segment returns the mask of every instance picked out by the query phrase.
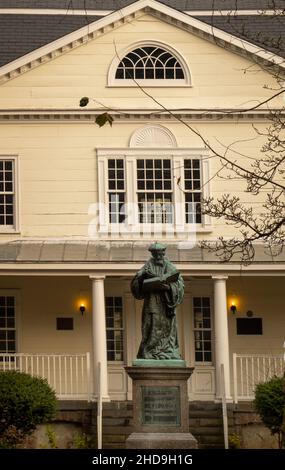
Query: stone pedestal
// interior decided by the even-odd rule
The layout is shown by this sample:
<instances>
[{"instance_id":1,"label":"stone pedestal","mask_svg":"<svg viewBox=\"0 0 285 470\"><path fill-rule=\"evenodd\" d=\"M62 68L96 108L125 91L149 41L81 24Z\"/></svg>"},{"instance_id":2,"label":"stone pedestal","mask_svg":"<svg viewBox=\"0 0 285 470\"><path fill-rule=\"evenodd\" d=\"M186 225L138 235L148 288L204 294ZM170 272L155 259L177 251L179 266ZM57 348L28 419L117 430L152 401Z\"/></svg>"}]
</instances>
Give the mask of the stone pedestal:
<instances>
[{"instance_id":1,"label":"stone pedestal","mask_svg":"<svg viewBox=\"0 0 285 470\"><path fill-rule=\"evenodd\" d=\"M191 375L194 368L187 368L184 361L135 360L132 367L125 367L126 371L132 380L133 388L134 431L129 437L126 442L126 447L130 449L190 449L197 448L197 441L189 431L189 419L187 385L187 381Z\"/></svg>"}]
</instances>

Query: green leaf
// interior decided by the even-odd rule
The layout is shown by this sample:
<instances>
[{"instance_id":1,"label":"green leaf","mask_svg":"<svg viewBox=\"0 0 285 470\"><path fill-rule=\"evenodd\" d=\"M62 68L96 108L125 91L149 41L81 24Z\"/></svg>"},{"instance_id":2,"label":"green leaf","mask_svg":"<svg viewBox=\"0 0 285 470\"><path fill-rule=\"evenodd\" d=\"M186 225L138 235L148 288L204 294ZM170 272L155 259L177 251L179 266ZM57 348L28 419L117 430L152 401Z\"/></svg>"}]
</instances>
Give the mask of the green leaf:
<instances>
[{"instance_id":1,"label":"green leaf","mask_svg":"<svg viewBox=\"0 0 285 470\"><path fill-rule=\"evenodd\" d=\"M101 114L96 117L96 123L99 127L103 127L106 123L109 123L110 126L112 126L113 120L114 120L112 116L106 112L106 113Z\"/></svg>"},{"instance_id":2,"label":"green leaf","mask_svg":"<svg viewBox=\"0 0 285 470\"><path fill-rule=\"evenodd\" d=\"M87 105L89 102L89 98L87 97L82 97L80 100L79 106L82 107L88 106Z\"/></svg>"}]
</instances>

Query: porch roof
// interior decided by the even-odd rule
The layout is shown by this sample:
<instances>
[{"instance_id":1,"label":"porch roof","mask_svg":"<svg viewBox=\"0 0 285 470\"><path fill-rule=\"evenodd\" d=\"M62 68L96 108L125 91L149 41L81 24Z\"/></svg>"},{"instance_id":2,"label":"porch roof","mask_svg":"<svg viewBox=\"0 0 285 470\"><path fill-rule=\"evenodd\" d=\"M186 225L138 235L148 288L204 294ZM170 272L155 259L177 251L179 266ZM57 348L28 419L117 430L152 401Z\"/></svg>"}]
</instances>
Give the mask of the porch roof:
<instances>
[{"instance_id":1,"label":"porch roof","mask_svg":"<svg viewBox=\"0 0 285 470\"><path fill-rule=\"evenodd\" d=\"M149 257L148 248L151 242L125 241L110 241L76 240L16 240L11 242L0 243L0 264L21 264L30 263L37 264L58 263L62 264L119 263L136 263L144 261ZM181 263L206 265L219 264L224 265L214 253L210 253L205 249L187 242L172 242L166 243L167 247L166 255L171 261ZM285 263L285 250L276 256L274 256L261 245L255 245L255 259L253 265L267 264L282 265L283 270ZM240 261L236 258L226 265L239 265Z\"/></svg>"}]
</instances>

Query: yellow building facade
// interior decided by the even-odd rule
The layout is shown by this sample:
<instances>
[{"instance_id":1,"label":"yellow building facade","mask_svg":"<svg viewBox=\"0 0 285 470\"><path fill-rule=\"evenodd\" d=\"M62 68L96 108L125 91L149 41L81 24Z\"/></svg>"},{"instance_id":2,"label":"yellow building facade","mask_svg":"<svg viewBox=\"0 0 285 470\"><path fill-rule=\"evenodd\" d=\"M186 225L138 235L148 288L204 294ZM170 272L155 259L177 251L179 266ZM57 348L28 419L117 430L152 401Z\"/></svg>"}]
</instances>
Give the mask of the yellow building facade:
<instances>
[{"instance_id":1,"label":"yellow building facade","mask_svg":"<svg viewBox=\"0 0 285 470\"><path fill-rule=\"evenodd\" d=\"M189 386L189 400L216 401L221 399L221 366L224 365L226 397L229 401L251 399L256 381L281 370L285 325L283 310L284 268L284 253L274 260L258 245L255 261L244 268L237 260L226 264L199 248L199 241L234 236L237 230L223 221L197 215L195 205L185 212L185 204L205 196L219 197L226 193L235 194L254 208L257 218L261 208L262 198L249 195L242 181L219 178L220 159L213 152L228 154L245 166L259 154L265 139L254 130L264 131L268 125L268 111L266 103L250 111L258 103L267 101L276 85L275 78L260 63L272 62L281 67L272 54L169 7L151 0L141 0L101 18L7 63L0 68L0 161L4 166L4 211L0 234L0 307L2 314L0 353L3 367L14 367L47 377L61 399L96 399L98 386L98 363L101 363L101 389L104 400L130 400L132 396L131 384L124 370L136 357L141 335L141 303L134 300L130 291L130 280L148 257L148 244L157 239L166 243L168 256L182 273L185 281L185 299L178 312L179 338L182 356L195 370ZM118 71L123 58L133 51L144 49L148 51L161 49L179 64L169 66L169 70L179 69L175 79L122 79ZM152 180L147 171L159 172L162 164L164 192L158 186L144 191L138 184L138 171L145 171L142 181ZM106 111L114 117L114 124L101 127L95 124L96 117ZM148 214L148 201L165 204L166 215L158 211L153 217ZM82 96L89 97L89 105L83 109L78 106ZM279 110L284 102L278 96L270 105ZM127 217L120 212L122 202L129 204ZM186 185L191 178L199 182L195 190ZM149 66L142 66L146 75ZM155 192L155 199L146 196Z\"/></svg>"}]
</instances>

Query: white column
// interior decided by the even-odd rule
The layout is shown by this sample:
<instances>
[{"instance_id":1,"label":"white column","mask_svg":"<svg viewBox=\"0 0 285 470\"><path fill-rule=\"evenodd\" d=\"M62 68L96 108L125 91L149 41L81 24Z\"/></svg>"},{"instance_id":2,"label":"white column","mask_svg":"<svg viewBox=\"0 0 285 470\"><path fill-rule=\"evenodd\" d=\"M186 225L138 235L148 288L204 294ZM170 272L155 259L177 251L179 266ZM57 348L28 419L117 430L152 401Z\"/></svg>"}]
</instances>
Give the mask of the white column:
<instances>
[{"instance_id":1,"label":"white column","mask_svg":"<svg viewBox=\"0 0 285 470\"><path fill-rule=\"evenodd\" d=\"M216 276L212 276L214 283L214 307L215 329L215 357L216 379L216 399L221 400L221 364L224 364L225 390L226 400L232 401L230 393L230 376L229 353L228 324L227 298L226 295L226 282L227 276L218 275Z\"/></svg>"},{"instance_id":2,"label":"white column","mask_svg":"<svg viewBox=\"0 0 285 470\"><path fill-rule=\"evenodd\" d=\"M92 332L93 354L94 389L96 398L98 391L98 363L101 362L101 388L102 398L105 402L110 400L108 393L108 382L107 359L106 332L105 309L105 305L104 282L105 276L90 276L92 283Z\"/></svg>"}]
</instances>

